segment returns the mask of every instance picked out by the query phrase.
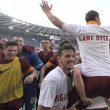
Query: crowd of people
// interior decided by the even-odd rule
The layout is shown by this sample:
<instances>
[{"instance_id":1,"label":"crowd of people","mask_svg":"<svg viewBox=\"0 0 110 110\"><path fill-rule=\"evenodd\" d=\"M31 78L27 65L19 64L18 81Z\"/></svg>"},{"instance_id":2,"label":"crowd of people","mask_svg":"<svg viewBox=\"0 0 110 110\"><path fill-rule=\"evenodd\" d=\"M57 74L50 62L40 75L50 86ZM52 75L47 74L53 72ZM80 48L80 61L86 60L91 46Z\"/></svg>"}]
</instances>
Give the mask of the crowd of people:
<instances>
[{"instance_id":1,"label":"crowd of people","mask_svg":"<svg viewBox=\"0 0 110 110\"><path fill-rule=\"evenodd\" d=\"M45 38L41 41L42 50L40 52L36 52L34 48L28 44L24 44L24 38L20 35L13 36L12 40L4 37L0 37L0 110L32 110L34 107L37 110L64 110L110 110L109 106L110 98L110 61L109 48L110 26L101 26L101 23L98 11L92 10L88 11L85 16L85 19L87 23L87 26L83 26L74 24L66 24L53 14L51 12L52 6L53 5L49 6L47 1L43 1L40 5L42 10L53 24L64 31L74 36L78 42L79 50L76 51L73 45L70 41L66 39L60 42L59 48L58 48L57 52L54 52L51 47L51 43L49 39ZM22 107L25 106L25 108Z\"/></svg>"}]
</instances>

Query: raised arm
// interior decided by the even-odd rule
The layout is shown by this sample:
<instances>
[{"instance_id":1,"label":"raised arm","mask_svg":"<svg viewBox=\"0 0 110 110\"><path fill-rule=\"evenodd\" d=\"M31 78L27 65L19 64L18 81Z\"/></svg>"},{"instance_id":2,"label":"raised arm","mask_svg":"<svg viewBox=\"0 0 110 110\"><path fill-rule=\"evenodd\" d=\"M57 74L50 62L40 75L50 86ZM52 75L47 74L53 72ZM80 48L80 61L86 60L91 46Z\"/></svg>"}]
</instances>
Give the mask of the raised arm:
<instances>
[{"instance_id":1,"label":"raised arm","mask_svg":"<svg viewBox=\"0 0 110 110\"><path fill-rule=\"evenodd\" d=\"M41 4L40 5L43 11L52 23L57 27L61 29L62 29L62 27L64 23L63 21L62 21L54 15L51 13L52 6L53 5L49 6L47 1L43 0Z\"/></svg>"},{"instance_id":2,"label":"raised arm","mask_svg":"<svg viewBox=\"0 0 110 110\"><path fill-rule=\"evenodd\" d=\"M45 75L45 71L49 68L53 66L53 64L52 63L48 63L48 62L41 68L40 75L40 85L42 81L43 80Z\"/></svg>"}]
</instances>

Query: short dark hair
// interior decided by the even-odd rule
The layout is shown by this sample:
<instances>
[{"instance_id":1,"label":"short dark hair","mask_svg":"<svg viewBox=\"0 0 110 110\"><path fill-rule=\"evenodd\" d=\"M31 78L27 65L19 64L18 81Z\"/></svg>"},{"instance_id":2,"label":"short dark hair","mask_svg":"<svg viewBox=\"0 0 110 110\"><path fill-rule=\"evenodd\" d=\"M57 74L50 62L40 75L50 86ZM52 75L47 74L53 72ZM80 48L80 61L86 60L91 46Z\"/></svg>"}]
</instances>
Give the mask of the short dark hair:
<instances>
[{"instance_id":1,"label":"short dark hair","mask_svg":"<svg viewBox=\"0 0 110 110\"><path fill-rule=\"evenodd\" d=\"M1 37L0 38L0 39L5 38L3 39L7 39L7 37L3 36Z\"/></svg>"},{"instance_id":2,"label":"short dark hair","mask_svg":"<svg viewBox=\"0 0 110 110\"><path fill-rule=\"evenodd\" d=\"M99 17L99 13L98 12L94 10L90 10L90 11L86 13L85 18L86 22L93 20L95 20L95 17Z\"/></svg>"},{"instance_id":3,"label":"short dark hair","mask_svg":"<svg viewBox=\"0 0 110 110\"><path fill-rule=\"evenodd\" d=\"M18 37L22 38L22 36L20 35L16 35L13 37Z\"/></svg>"},{"instance_id":4,"label":"short dark hair","mask_svg":"<svg viewBox=\"0 0 110 110\"><path fill-rule=\"evenodd\" d=\"M50 39L46 38L45 38L41 40L41 43L46 40L50 42Z\"/></svg>"},{"instance_id":5,"label":"short dark hair","mask_svg":"<svg viewBox=\"0 0 110 110\"><path fill-rule=\"evenodd\" d=\"M9 46L17 46L17 43L13 41L7 41L4 45L5 48Z\"/></svg>"},{"instance_id":6,"label":"short dark hair","mask_svg":"<svg viewBox=\"0 0 110 110\"><path fill-rule=\"evenodd\" d=\"M72 45L70 41L71 40L64 39L66 40L62 40L59 45L59 46L63 46L64 44L68 44Z\"/></svg>"},{"instance_id":7,"label":"short dark hair","mask_svg":"<svg viewBox=\"0 0 110 110\"><path fill-rule=\"evenodd\" d=\"M75 50L73 46L71 45L62 45L64 46L60 46L58 50L58 56L61 56L62 55L62 51L67 50L73 50L75 54Z\"/></svg>"}]
</instances>

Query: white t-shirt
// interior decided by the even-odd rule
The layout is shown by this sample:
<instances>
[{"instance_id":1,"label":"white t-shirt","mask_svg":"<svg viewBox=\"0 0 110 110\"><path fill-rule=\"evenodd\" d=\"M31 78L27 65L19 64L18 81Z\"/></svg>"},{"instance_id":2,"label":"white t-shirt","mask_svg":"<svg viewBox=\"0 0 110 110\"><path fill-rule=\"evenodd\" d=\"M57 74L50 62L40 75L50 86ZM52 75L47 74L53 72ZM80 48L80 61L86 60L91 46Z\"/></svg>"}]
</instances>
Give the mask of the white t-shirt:
<instances>
[{"instance_id":1,"label":"white t-shirt","mask_svg":"<svg viewBox=\"0 0 110 110\"><path fill-rule=\"evenodd\" d=\"M42 83L41 84L40 95L39 99L38 104L43 106L46 107L54 107L58 109L60 109L67 108L68 100L68 92L70 91L71 87L71 82L70 78L63 72L63 70L58 66L50 72L48 74L44 79Z\"/></svg>"},{"instance_id":2,"label":"white t-shirt","mask_svg":"<svg viewBox=\"0 0 110 110\"><path fill-rule=\"evenodd\" d=\"M109 46L110 31L110 27L105 27L99 26L95 24L90 24L86 26L82 26L73 24L64 24L62 30L67 32L74 36L76 39L78 43L81 57L83 66L82 70L82 74L84 74L86 76L110 76L110 63Z\"/></svg>"}]
</instances>

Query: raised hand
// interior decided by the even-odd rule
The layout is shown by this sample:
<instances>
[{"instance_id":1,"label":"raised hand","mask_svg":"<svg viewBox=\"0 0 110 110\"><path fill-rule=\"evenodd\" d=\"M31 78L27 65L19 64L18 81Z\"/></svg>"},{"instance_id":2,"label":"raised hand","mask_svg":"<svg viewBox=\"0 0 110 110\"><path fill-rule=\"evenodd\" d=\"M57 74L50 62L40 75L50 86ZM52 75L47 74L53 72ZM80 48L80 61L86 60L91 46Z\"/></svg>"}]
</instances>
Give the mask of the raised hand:
<instances>
[{"instance_id":1,"label":"raised hand","mask_svg":"<svg viewBox=\"0 0 110 110\"><path fill-rule=\"evenodd\" d=\"M46 12L47 12L51 11L53 5L51 5L49 6L47 1L43 0L42 1L42 3L40 5L43 11Z\"/></svg>"}]
</instances>

